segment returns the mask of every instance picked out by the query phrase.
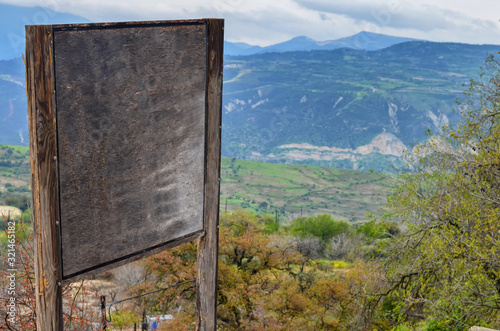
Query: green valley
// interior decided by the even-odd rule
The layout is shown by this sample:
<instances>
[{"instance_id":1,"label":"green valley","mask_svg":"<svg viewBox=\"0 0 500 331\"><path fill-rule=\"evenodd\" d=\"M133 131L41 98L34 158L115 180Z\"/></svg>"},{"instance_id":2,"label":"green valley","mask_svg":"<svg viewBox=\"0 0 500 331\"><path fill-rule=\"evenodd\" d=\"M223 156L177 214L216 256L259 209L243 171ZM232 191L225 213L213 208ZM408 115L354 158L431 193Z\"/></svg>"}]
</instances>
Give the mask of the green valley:
<instances>
[{"instance_id":1,"label":"green valley","mask_svg":"<svg viewBox=\"0 0 500 331\"><path fill-rule=\"evenodd\" d=\"M367 213L376 213L381 205L385 203L386 197L389 191L389 181L379 174L351 170L302 165L276 164L230 158L222 158L221 177L221 194L220 207L221 211L243 208L254 213L277 214L281 221L289 221L294 218L325 213L332 215L335 219L349 221L362 221L367 220ZM0 145L0 205L5 203L7 197L17 197L16 201L28 195L29 178L29 151L27 146ZM23 203L18 201L14 206L18 207Z\"/></svg>"},{"instance_id":2,"label":"green valley","mask_svg":"<svg viewBox=\"0 0 500 331\"><path fill-rule=\"evenodd\" d=\"M385 203L389 188L389 182L378 174L351 170L300 165L274 164L252 161L223 158L221 173L222 182L221 189L221 210L230 210L240 207L256 213L266 213L275 214L277 209L283 220L304 216L326 213L332 215L335 219L350 221L362 221L367 220L367 213L376 213L381 205Z\"/></svg>"}]
</instances>

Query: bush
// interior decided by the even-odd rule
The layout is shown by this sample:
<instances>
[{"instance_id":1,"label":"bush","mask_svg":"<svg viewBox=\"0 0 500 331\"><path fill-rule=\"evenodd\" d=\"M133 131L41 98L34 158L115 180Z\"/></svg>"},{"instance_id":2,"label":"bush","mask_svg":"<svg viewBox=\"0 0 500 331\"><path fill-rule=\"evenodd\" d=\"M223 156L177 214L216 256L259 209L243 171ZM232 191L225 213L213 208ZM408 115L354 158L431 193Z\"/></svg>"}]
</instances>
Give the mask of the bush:
<instances>
[{"instance_id":1,"label":"bush","mask_svg":"<svg viewBox=\"0 0 500 331\"><path fill-rule=\"evenodd\" d=\"M291 240L291 242L296 248L298 252L310 259L316 259L321 257L324 246L318 238L314 237L296 237Z\"/></svg>"},{"instance_id":2,"label":"bush","mask_svg":"<svg viewBox=\"0 0 500 331\"><path fill-rule=\"evenodd\" d=\"M342 233L333 237L330 241L326 254L328 258L333 260L346 259L348 255L356 249L356 244L354 240L346 233Z\"/></svg>"},{"instance_id":3,"label":"bush","mask_svg":"<svg viewBox=\"0 0 500 331\"><path fill-rule=\"evenodd\" d=\"M292 233L301 237L305 237L312 236L320 239L323 244L326 244L334 236L349 232L350 226L348 222L334 220L329 214L322 214L317 216L306 218L304 217L293 220L290 229Z\"/></svg>"},{"instance_id":4,"label":"bush","mask_svg":"<svg viewBox=\"0 0 500 331\"><path fill-rule=\"evenodd\" d=\"M364 234L367 238L379 239L393 237L399 234L400 230L398 226L395 222L380 222L370 221L365 223L354 231L358 234Z\"/></svg>"}]
</instances>

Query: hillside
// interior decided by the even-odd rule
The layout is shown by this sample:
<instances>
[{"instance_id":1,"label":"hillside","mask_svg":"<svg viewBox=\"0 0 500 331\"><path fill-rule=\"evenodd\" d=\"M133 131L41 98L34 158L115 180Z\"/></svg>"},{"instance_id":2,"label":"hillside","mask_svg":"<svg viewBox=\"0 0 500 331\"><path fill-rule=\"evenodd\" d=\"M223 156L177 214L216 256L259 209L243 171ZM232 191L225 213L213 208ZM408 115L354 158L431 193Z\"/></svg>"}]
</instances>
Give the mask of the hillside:
<instances>
[{"instance_id":1,"label":"hillside","mask_svg":"<svg viewBox=\"0 0 500 331\"><path fill-rule=\"evenodd\" d=\"M29 166L29 149L27 146L5 145L0 145L0 193L10 192L11 193L16 192L25 193L29 192L30 171Z\"/></svg>"},{"instance_id":2,"label":"hillside","mask_svg":"<svg viewBox=\"0 0 500 331\"><path fill-rule=\"evenodd\" d=\"M282 219L286 221L297 217L328 213L338 220L355 221L367 221L367 213L375 213L385 203L389 188L388 182L377 174L351 170L299 165L273 164L251 161L223 158L222 163L221 175L222 181L220 206L222 210L230 210L240 207L258 213L267 213L274 214L277 209Z\"/></svg>"},{"instance_id":3,"label":"hillside","mask_svg":"<svg viewBox=\"0 0 500 331\"><path fill-rule=\"evenodd\" d=\"M26 95L24 64L22 58L25 48L25 25L46 24L83 23L90 22L85 18L65 13L57 12L60 7L56 3L46 4L51 8L43 7L29 7L4 4L0 4L0 123L2 129L0 133L0 144L28 144L27 102Z\"/></svg>"},{"instance_id":4,"label":"hillside","mask_svg":"<svg viewBox=\"0 0 500 331\"><path fill-rule=\"evenodd\" d=\"M0 131L0 143L7 144L28 144L28 130L27 107L24 66L23 60L19 58L14 60L4 61L0 61L0 123L2 129Z\"/></svg>"},{"instance_id":5,"label":"hillside","mask_svg":"<svg viewBox=\"0 0 500 331\"><path fill-rule=\"evenodd\" d=\"M18 58L24 53L25 45L25 25L50 24L81 23L88 23L89 21L85 18L70 14L58 12L59 4L55 1L44 4L48 7L29 7L4 4L0 4L0 60L8 60Z\"/></svg>"},{"instance_id":6,"label":"hillside","mask_svg":"<svg viewBox=\"0 0 500 331\"><path fill-rule=\"evenodd\" d=\"M288 220L293 217L328 213L340 220L359 221L366 220L366 212L376 212L384 202L389 189L386 181L376 174L350 170L326 168L313 166L270 164L261 162L222 158L220 211L233 210L240 207L258 213L264 213L275 214L277 209L281 220ZM0 145L0 197L4 197L11 195L24 196L28 193L29 175L29 152L27 146L14 146Z\"/></svg>"},{"instance_id":7,"label":"hillside","mask_svg":"<svg viewBox=\"0 0 500 331\"><path fill-rule=\"evenodd\" d=\"M7 216L15 217L21 215L23 211L27 209L27 203L31 198L29 186L30 179L29 158L29 149L27 146L5 145L0 145L0 216L9 217ZM6 223L0 221L0 230L5 229ZM26 218L29 219L29 214Z\"/></svg>"},{"instance_id":8,"label":"hillside","mask_svg":"<svg viewBox=\"0 0 500 331\"><path fill-rule=\"evenodd\" d=\"M348 49L302 52L272 53L226 58L224 75L223 156L282 163L303 163L334 167L366 170L371 169L386 170L411 143L425 140L428 128L435 131L457 120L459 116L453 110L470 78L475 76L488 54L497 54L500 46L484 45L475 45L413 41L399 44L377 51L363 51Z\"/></svg>"}]
</instances>

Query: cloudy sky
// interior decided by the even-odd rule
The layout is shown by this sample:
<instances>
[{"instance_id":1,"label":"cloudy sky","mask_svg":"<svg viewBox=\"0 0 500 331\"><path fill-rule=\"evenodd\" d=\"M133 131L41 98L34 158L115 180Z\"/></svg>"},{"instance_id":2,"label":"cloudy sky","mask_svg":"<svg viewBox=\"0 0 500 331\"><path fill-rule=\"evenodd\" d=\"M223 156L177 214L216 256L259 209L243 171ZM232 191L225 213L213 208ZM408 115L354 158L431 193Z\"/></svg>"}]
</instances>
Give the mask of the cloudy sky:
<instances>
[{"instance_id":1,"label":"cloudy sky","mask_svg":"<svg viewBox=\"0 0 500 331\"><path fill-rule=\"evenodd\" d=\"M500 0L494 0L0 0L1 3L29 6L44 6L60 12L65 12L81 16L93 21L160 20L210 17L225 18L226 22L225 36L227 40L246 42L251 44L266 45L284 41L300 35L304 35L320 41L341 38L365 31L437 41L448 41L480 44L481 43L500 44Z\"/></svg>"}]
</instances>

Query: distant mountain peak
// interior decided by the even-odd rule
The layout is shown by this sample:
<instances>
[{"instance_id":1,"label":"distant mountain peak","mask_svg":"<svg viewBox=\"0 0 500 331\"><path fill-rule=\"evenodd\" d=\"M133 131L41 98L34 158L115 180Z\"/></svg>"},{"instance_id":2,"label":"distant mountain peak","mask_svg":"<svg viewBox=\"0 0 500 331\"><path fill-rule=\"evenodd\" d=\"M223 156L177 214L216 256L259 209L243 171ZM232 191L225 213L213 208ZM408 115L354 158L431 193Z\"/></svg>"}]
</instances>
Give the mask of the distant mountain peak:
<instances>
[{"instance_id":1,"label":"distant mountain peak","mask_svg":"<svg viewBox=\"0 0 500 331\"><path fill-rule=\"evenodd\" d=\"M313 39L306 36L298 36L296 37L295 37L289 40L290 41L305 41L312 42L316 42L318 41L314 40Z\"/></svg>"},{"instance_id":2,"label":"distant mountain peak","mask_svg":"<svg viewBox=\"0 0 500 331\"><path fill-rule=\"evenodd\" d=\"M364 31L364 30L352 36L360 35L377 36L381 36L379 35L386 36L388 35L377 33L366 31Z\"/></svg>"},{"instance_id":3,"label":"distant mountain peak","mask_svg":"<svg viewBox=\"0 0 500 331\"><path fill-rule=\"evenodd\" d=\"M339 40L341 39L357 37L361 37L378 38L389 38L405 40L417 40L421 41L423 40L419 39L404 37L394 36L380 33L376 33L362 30L364 31L362 31L357 33L349 37L341 38Z\"/></svg>"},{"instance_id":4,"label":"distant mountain peak","mask_svg":"<svg viewBox=\"0 0 500 331\"><path fill-rule=\"evenodd\" d=\"M332 45L334 44L340 46L354 49L371 51L378 50L392 46L400 43L417 40L418 39L403 37L399 37L365 31L362 31L354 35L348 37L342 38L332 41Z\"/></svg>"}]
</instances>

